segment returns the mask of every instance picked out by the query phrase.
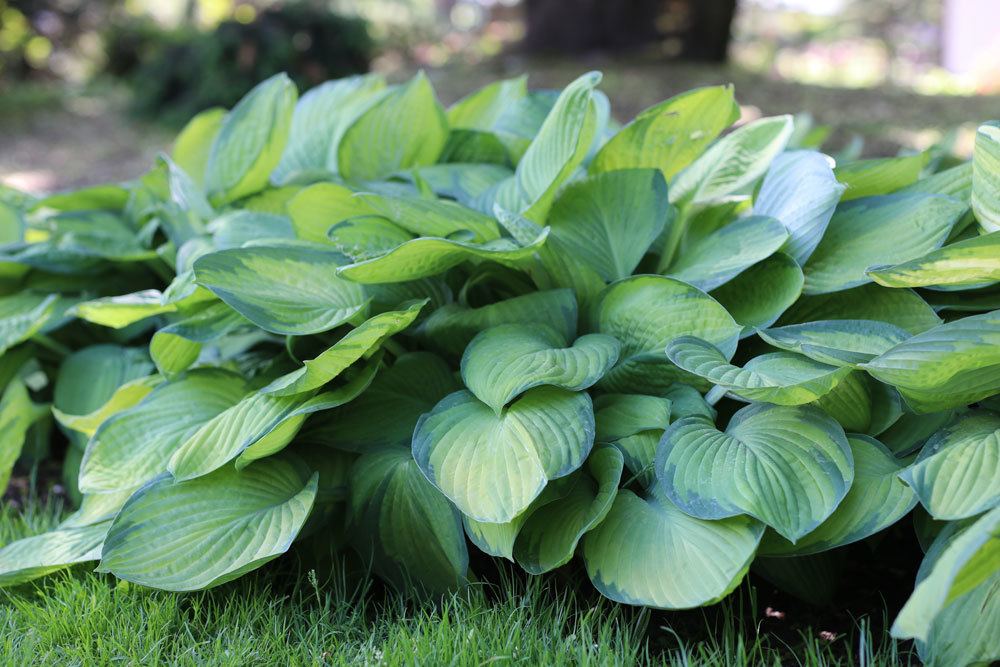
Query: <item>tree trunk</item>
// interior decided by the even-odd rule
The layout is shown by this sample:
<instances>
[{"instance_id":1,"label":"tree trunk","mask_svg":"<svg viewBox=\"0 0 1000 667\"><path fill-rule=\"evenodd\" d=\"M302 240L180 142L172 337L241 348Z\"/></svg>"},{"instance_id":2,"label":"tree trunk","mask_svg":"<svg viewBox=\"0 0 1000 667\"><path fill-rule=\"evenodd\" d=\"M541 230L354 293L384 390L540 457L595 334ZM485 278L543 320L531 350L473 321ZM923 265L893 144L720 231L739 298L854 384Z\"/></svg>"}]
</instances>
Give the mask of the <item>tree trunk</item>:
<instances>
[{"instance_id":1,"label":"tree trunk","mask_svg":"<svg viewBox=\"0 0 1000 667\"><path fill-rule=\"evenodd\" d=\"M531 52L576 54L594 51L622 52L646 48L669 38L679 38L682 46L678 58L719 62L725 61L730 37L730 29L738 0L692 0L667 2L663 0L524 0L526 23L525 49ZM674 10L684 27L672 33L664 32L659 26L679 21L659 21Z\"/></svg>"}]
</instances>

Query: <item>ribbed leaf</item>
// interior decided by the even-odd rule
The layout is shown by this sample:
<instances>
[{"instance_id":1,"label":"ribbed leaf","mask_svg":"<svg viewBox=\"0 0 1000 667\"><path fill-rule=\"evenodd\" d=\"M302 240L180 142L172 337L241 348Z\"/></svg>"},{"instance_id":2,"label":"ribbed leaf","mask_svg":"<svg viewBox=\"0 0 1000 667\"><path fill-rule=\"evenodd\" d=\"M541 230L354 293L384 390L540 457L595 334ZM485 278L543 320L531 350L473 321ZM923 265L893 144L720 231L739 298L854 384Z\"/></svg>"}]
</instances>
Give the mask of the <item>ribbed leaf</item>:
<instances>
[{"instance_id":1,"label":"ribbed leaf","mask_svg":"<svg viewBox=\"0 0 1000 667\"><path fill-rule=\"evenodd\" d=\"M1000 310L949 322L909 338L862 366L876 379L896 387L911 408L918 413L934 412L968 404L1000 392Z\"/></svg>"},{"instance_id":2,"label":"ribbed leaf","mask_svg":"<svg viewBox=\"0 0 1000 667\"><path fill-rule=\"evenodd\" d=\"M565 495L540 507L530 515L521 527L513 546L513 556L520 566L531 574L541 574L552 570L568 562L572 557L581 538L604 520L616 497L623 468L622 454L614 447L598 447L590 456L585 467L573 475L572 484Z\"/></svg>"},{"instance_id":3,"label":"ribbed leaf","mask_svg":"<svg viewBox=\"0 0 1000 667\"><path fill-rule=\"evenodd\" d=\"M793 131L792 117L788 115L758 119L741 127L721 139L710 147L671 181L670 202L687 205L707 204L740 191L752 184L766 172L771 162L785 147Z\"/></svg>"},{"instance_id":4,"label":"ribbed leaf","mask_svg":"<svg viewBox=\"0 0 1000 667\"><path fill-rule=\"evenodd\" d=\"M23 381L15 377L6 387L0 400L0 490L6 490L12 469L22 450L28 430L35 422L48 414L47 406L33 404Z\"/></svg>"},{"instance_id":5,"label":"ribbed leaf","mask_svg":"<svg viewBox=\"0 0 1000 667\"><path fill-rule=\"evenodd\" d=\"M154 334L150 343L149 352L158 370L169 378L187 369L199 358L203 345L214 342L239 329L251 327L248 320L224 303L215 302L159 330Z\"/></svg>"},{"instance_id":6,"label":"ribbed leaf","mask_svg":"<svg viewBox=\"0 0 1000 667\"><path fill-rule=\"evenodd\" d=\"M915 493L897 477L903 467L899 460L882 444L867 436L853 435L848 438L854 462L854 480L848 493L830 516L814 530L793 544L772 532L766 532L760 548L760 554L766 556L793 555L798 556L826 551L861 540L892 525L909 513L916 503Z\"/></svg>"},{"instance_id":7,"label":"ribbed leaf","mask_svg":"<svg viewBox=\"0 0 1000 667\"><path fill-rule=\"evenodd\" d=\"M226 117L226 109L217 107L208 109L197 114L188 122L175 139L172 151L172 160L200 186L204 183L206 167L214 140Z\"/></svg>"},{"instance_id":8,"label":"ribbed leaf","mask_svg":"<svg viewBox=\"0 0 1000 667\"><path fill-rule=\"evenodd\" d=\"M328 164L331 152L335 153L341 137L349 124L374 101L385 86L385 81L379 75L359 75L327 82L313 88L304 94L295 107L292 117L288 141L279 163L270 176L273 181L279 183L289 180L299 174L323 172L337 165Z\"/></svg>"},{"instance_id":9,"label":"ribbed leaf","mask_svg":"<svg viewBox=\"0 0 1000 667\"><path fill-rule=\"evenodd\" d=\"M392 222L397 226L416 236L449 237L457 233L471 233L471 240L479 243L499 239L499 229L495 220L491 217L477 212L454 202L419 196L392 196L361 193L355 196L360 198L377 214Z\"/></svg>"},{"instance_id":10,"label":"ribbed leaf","mask_svg":"<svg viewBox=\"0 0 1000 667\"><path fill-rule=\"evenodd\" d=\"M790 540L795 541L811 532L831 514L847 493L854 476L851 450L841 427L818 409L807 406L788 407L754 403L738 412L732 418L725 432L718 431L710 422L698 417L685 418L674 423L665 431L657 454L656 471L659 487L665 495L687 513L705 519L716 519L746 514L756 517Z\"/></svg>"},{"instance_id":11,"label":"ribbed leaf","mask_svg":"<svg viewBox=\"0 0 1000 667\"><path fill-rule=\"evenodd\" d=\"M804 268L806 294L819 294L845 290L872 281L866 272L872 265L907 262L941 246L947 238L953 226L966 209L966 205L950 197L920 193L867 198L839 207L830 223L826 233Z\"/></svg>"},{"instance_id":12,"label":"ribbed leaf","mask_svg":"<svg viewBox=\"0 0 1000 667\"><path fill-rule=\"evenodd\" d=\"M129 294L102 298L83 302L76 305L72 311L79 319L103 326L120 329L141 320L161 314L175 312L178 306L162 302L160 290L145 290Z\"/></svg>"},{"instance_id":13,"label":"ribbed leaf","mask_svg":"<svg viewBox=\"0 0 1000 667\"><path fill-rule=\"evenodd\" d=\"M454 392L420 418L413 435L412 448L414 457L427 478L445 493L464 514L479 521L501 523L509 521L522 512L542 491L548 480L564 476L580 467L590 452L594 439L593 409L589 395L551 387L538 387L527 392L498 415L467 391Z\"/></svg>"},{"instance_id":14,"label":"ribbed leaf","mask_svg":"<svg viewBox=\"0 0 1000 667\"><path fill-rule=\"evenodd\" d=\"M611 442L648 430L663 430L669 425L672 403L669 398L635 394L604 394L594 399L596 431L597 442Z\"/></svg>"},{"instance_id":15,"label":"ribbed leaf","mask_svg":"<svg viewBox=\"0 0 1000 667\"><path fill-rule=\"evenodd\" d=\"M475 259L490 260L502 263L516 262L528 259L544 244L548 233L548 227L530 244L522 247L508 239L499 239L480 244L432 237L417 238L406 242L378 257L346 265L337 270L337 275L358 283L395 283L437 275L468 260Z\"/></svg>"},{"instance_id":16,"label":"ribbed leaf","mask_svg":"<svg viewBox=\"0 0 1000 667\"><path fill-rule=\"evenodd\" d=\"M842 196L843 202L864 197L890 194L916 182L929 158L928 152L906 156L857 160L839 165L835 170L835 175L840 182L848 187Z\"/></svg>"},{"instance_id":17,"label":"ribbed leaf","mask_svg":"<svg viewBox=\"0 0 1000 667\"><path fill-rule=\"evenodd\" d=\"M357 460L351 471L351 507L354 541L364 560L371 562L376 572L402 590L414 586L431 592L452 589L465 583L468 565L468 557L460 515L449 501L424 477L407 448L391 448L366 454Z\"/></svg>"},{"instance_id":18,"label":"ribbed leaf","mask_svg":"<svg viewBox=\"0 0 1000 667\"><path fill-rule=\"evenodd\" d=\"M801 265L805 263L821 240L838 202L846 186L837 182L830 165L829 157L815 151L791 151L779 155L775 158L764 179L753 205L753 214L773 217L781 222L788 230L789 238L784 247L785 252Z\"/></svg>"},{"instance_id":19,"label":"ribbed leaf","mask_svg":"<svg viewBox=\"0 0 1000 667\"><path fill-rule=\"evenodd\" d=\"M302 367L278 378L262 389L263 393L286 396L317 389L333 379L357 361L370 355L389 337L409 327L416 318L426 302L421 302L413 305L405 310L382 313L369 319L348 333L333 345L318 356L304 362Z\"/></svg>"},{"instance_id":20,"label":"ribbed leaf","mask_svg":"<svg viewBox=\"0 0 1000 667\"><path fill-rule=\"evenodd\" d=\"M364 453L395 446L409 446L416 423L421 415L431 410L437 402L461 387L444 360L428 352L414 352L400 356L392 366L378 375L370 386L359 398L343 408L334 409L311 420L302 434L303 439L348 451Z\"/></svg>"},{"instance_id":21,"label":"ribbed leaf","mask_svg":"<svg viewBox=\"0 0 1000 667\"><path fill-rule=\"evenodd\" d=\"M505 405L528 389L543 385L548 385L576 391L588 388L597 382L617 360L621 346L615 338L601 334L590 334L579 338L570 346L560 333L550 327L513 324L495 327L482 332L475 337L466 349L462 359L461 370L464 383L475 396L499 414Z\"/></svg>"},{"instance_id":22,"label":"ribbed leaf","mask_svg":"<svg viewBox=\"0 0 1000 667\"><path fill-rule=\"evenodd\" d=\"M331 227L350 218L375 215L375 211L351 189L344 185L333 183L318 183L303 189L290 199L287 205L287 212L297 237L302 240L317 243L328 243L328 233Z\"/></svg>"},{"instance_id":23,"label":"ribbed leaf","mask_svg":"<svg viewBox=\"0 0 1000 667\"><path fill-rule=\"evenodd\" d=\"M935 519L952 520L975 516L1000 504L1000 415L985 410L966 414L936 433L926 442L915 463L904 471L900 475L914 490L923 505Z\"/></svg>"},{"instance_id":24,"label":"ribbed leaf","mask_svg":"<svg viewBox=\"0 0 1000 667\"><path fill-rule=\"evenodd\" d=\"M172 455L192 432L242 399L247 390L246 384L241 376L228 371L207 368L193 370L173 382L162 384L135 406L116 415L101 425L88 444L80 469L80 490L85 493L103 493L137 488L165 472Z\"/></svg>"},{"instance_id":25,"label":"ribbed leaf","mask_svg":"<svg viewBox=\"0 0 1000 667\"><path fill-rule=\"evenodd\" d=\"M729 363L716 347L698 338L686 336L673 340L666 348L666 355L677 366L712 383L716 386L749 401L761 401L782 405L800 405L812 402L833 390L852 370L848 367L839 367L821 363L807 357L787 352L768 353L753 358L742 368Z\"/></svg>"},{"instance_id":26,"label":"ribbed leaf","mask_svg":"<svg viewBox=\"0 0 1000 667\"><path fill-rule=\"evenodd\" d=\"M770 256L783 246L789 237L787 230L777 219L764 216L749 216L737 220L706 236L688 247L670 266L667 272L670 276L706 291L714 289L733 279L744 270Z\"/></svg>"},{"instance_id":27,"label":"ribbed leaf","mask_svg":"<svg viewBox=\"0 0 1000 667\"><path fill-rule=\"evenodd\" d=\"M257 192L266 187L271 172L279 162L287 140L297 95L295 86L285 73L274 76L257 85L226 115L213 141L205 172L205 188L214 203L223 204Z\"/></svg>"},{"instance_id":28,"label":"ribbed leaf","mask_svg":"<svg viewBox=\"0 0 1000 667\"><path fill-rule=\"evenodd\" d=\"M888 323L869 320L821 320L807 323L762 330L757 332L763 340L778 348L799 353L822 363L837 366L855 366L869 361L910 337L909 332Z\"/></svg>"},{"instance_id":29,"label":"ribbed leaf","mask_svg":"<svg viewBox=\"0 0 1000 667\"><path fill-rule=\"evenodd\" d=\"M616 337L622 344L622 351L617 365L607 375L601 385L611 392L640 392L664 388L685 375L664 356L663 350L670 341L682 335L691 334L716 345L728 360L733 355L741 328L719 303L703 292L683 282L662 276L636 276L613 284L604 292L596 309L597 331Z\"/></svg>"},{"instance_id":30,"label":"ribbed leaf","mask_svg":"<svg viewBox=\"0 0 1000 667\"><path fill-rule=\"evenodd\" d=\"M58 295L22 291L12 295L0 297L0 355L10 348L38 333L53 316L57 316L58 304Z\"/></svg>"},{"instance_id":31,"label":"ribbed leaf","mask_svg":"<svg viewBox=\"0 0 1000 667\"><path fill-rule=\"evenodd\" d=\"M101 547L110 526L110 521L79 528L62 528L13 542L0 549L0 586L10 586L20 584L65 568L76 563L99 560L101 556Z\"/></svg>"},{"instance_id":32,"label":"ribbed leaf","mask_svg":"<svg viewBox=\"0 0 1000 667\"><path fill-rule=\"evenodd\" d=\"M885 267L870 268L867 273L876 283L893 288L936 286L963 287L979 286L987 283L1000 282L1000 230L974 237L948 245L907 262Z\"/></svg>"},{"instance_id":33,"label":"ribbed leaf","mask_svg":"<svg viewBox=\"0 0 1000 667\"><path fill-rule=\"evenodd\" d=\"M691 517L655 491L645 500L628 490L620 490L605 520L585 537L583 553L590 580L603 595L618 602L667 609L685 609L714 603L736 588L746 574L763 531L763 525L744 516L717 521L707 521Z\"/></svg>"},{"instance_id":34,"label":"ribbed leaf","mask_svg":"<svg viewBox=\"0 0 1000 667\"><path fill-rule=\"evenodd\" d=\"M383 178L401 169L417 166L432 164L436 161L447 140L448 124L441 106L427 77L421 71L407 83L381 96L377 103L361 115L346 131L336 147L336 170L347 179L358 181Z\"/></svg>"},{"instance_id":35,"label":"ribbed leaf","mask_svg":"<svg viewBox=\"0 0 1000 667\"><path fill-rule=\"evenodd\" d=\"M924 300L912 290L887 288L873 284L868 284L850 290L801 298L780 317L779 324L807 323L818 320L873 320L889 323L914 334L926 331L940 324L942 320Z\"/></svg>"},{"instance_id":36,"label":"ribbed leaf","mask_svg":"<svg viewBox=\"0 0 1000 667\"><path fill-rule=\"evenodd\" d=\"M599 72L588 72L570 83L560 94L517 165L513 179L508 187L512 194L512 200L507 207L536 221L544 219L556 191L576 169L584 159L589 149L595 132L596 112L592 99L594 90L602 78Z\"/></svg>"},{"instance_id":37,"label":"ribbed leaf","mask_svg":"<svg viewBox=\"0 0 1000 667\"><path fill-rule=\"evenodd\" d=\"M978 126L973 155L973 167L971 200L973 209L982 229L987 232L1000 231L1000 122L995 121Z\"/></svg>"},{"instance_id":38,"label":"ribbed leaf","mask_svg":"<svg viewBox=\"0 0 1000 667\"><path fill-rule=\"evenodd\" d=\"M763 261L748 268L732 280L712 291L711 296L720 302L743 328L742 338L751 335L755 329L772 325L801 295L804 279L801 268L791 257L779 251Z\"/></svg>"},{"instance_id":39,"label":"ribbed leaf","mask_svg":"<svg viewBox=\"0 0 1000 667\"><path fill-rule=\"evenodd\" d=\"M235 310L263 329L279 334L300 335L321 332L338 326L363 313L367 300L361 287L337 276L337 268L348 261L342 254L316 245L288 245L251 246L220 251L203 256L195 262L194 268L197 281L212 291Z\"/></svg>"},{"instance_id":40,"label":"ribbed leaf","mask_svg":"<svg viewBox=\"0 0 1000 667\"><path fill-rule=\"evenodd\" d=\"M288 396L277 396L259 391L251 393L192 432L173 453L168 465L169 472L178 480L186 480L206 475L236 459L236 468L241 469L253 461L273 454L286 447L301 427L307 416L318 411L333 409L351 401L367 388L373 379L381 357L376 357L351 381L336 389L319 394L309 392Z\"/></svg>"},{"instance_id":41,"label":"ribbed leaf","mask_svg":"<svg viewBox=\"0 0 1000 667\"><path fill-rule=\"evenodd\" d=\"M105 541L98 570L141 585L173 591L199 590L225 583L261 566L285 552L307 518L316 494L318 475L309 476L303 467L288 460L271 459L257 463L242 471L227 467L200 479L176 482L165 476L140 489L125 505L115 519Z\"/></svg>"},{"instance_id":42,"label":"ribbed leaf","mask_svg":"<svg viewBox=\"0 0 1000 667\"><path fill-rule=\"evenodd\" d=\"M739 118L739 108L735 100L732 86L716 86L695 89L673 97L642 112L628 125L608 141L596 155L590 166L592 174L630 168L658 168L668 181L689 164L726 128Z\"/></svg>"},{"instance_id":43,"label":"ribbed leaf","mask_svg":"<svg viewBox=\"0 0 1000 667\"><path fill-rule=\"evenodd\" d=\"M554 202L546 222L551 228L551 237L576 258L598 273L607 282L630 276L652 243L662 231L668 218L667 186L660 172L650 169L628 169L610 172L572 183L565 188Z\"/></svg>"},{"instance_id":44,"label":"ribbed leaf","mask_svg":"<svg viewBox=\"0 0 1000 667\"><path fill-rule=\"evenodd\" d=\"M572 291L567 288L534 292L475 308L471 308L457 304L448 304L434 311L420 326L418 330L422 340L428 347L453 355L461 355L468 344L480 331L502 324L531 323L546 324L558 330L567 340L576 336L578 312L577 303Z\"/></svg>"},{"instance_id":45,"label":"ribbed leaf","mask_svg":"<svg viewBox=\"0 0 1000 667\"><path fill-rule=\"evenodd\" d=\"M996 620L1000 619L1000 601L996 594L1000 573L996 565L1000 560L1000 508L995 508L969 525L950 523L936 538L920 567L915 590L898 615L891 629L892 637L916 639L922 654L937 654L942 658L933 662L937 665L987 663L999 656L995 639ZM972 598L976 604L966 604ZM970 641L973 634L977 641Z\"/></svg>"}]
</instances>

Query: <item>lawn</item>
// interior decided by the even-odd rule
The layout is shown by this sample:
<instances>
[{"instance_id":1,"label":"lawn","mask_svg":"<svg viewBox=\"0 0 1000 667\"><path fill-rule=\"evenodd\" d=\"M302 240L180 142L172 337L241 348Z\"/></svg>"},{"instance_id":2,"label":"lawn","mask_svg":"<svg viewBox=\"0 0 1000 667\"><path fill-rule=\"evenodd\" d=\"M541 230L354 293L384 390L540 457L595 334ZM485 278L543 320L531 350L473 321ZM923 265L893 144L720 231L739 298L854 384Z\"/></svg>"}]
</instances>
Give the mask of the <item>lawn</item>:
<instances>
[{"instance_id":1,"label":"lawn","mask_svg":"<svg viewBox=\"0 0 1000 667\"><path fill-rule=\"evenodd\" d=\"M907 648L883 634L884 612L852 621L843 611L799 608L799 612L764 611L776 593L761 579L714 608L669 614L614 605L592 591L570 587L572 565L546 577L530 577L502 567L465 591L435 600L404 600L368 578L348 575L350 568L340 567L323 579L310 566L311 556L295 551L271 567L207 592L175 594L135 586L77 567L14 589L0 589L0 664L341 665L648 665L883 665L918 664ZM0 544L53 527L63 512L59 502L28 502L22 512L5 505L0 512ZM795 622L796 613L806 619L830 617L838 631L836 639L823 638L824 627Z\"/></svg>"}]
</instances>

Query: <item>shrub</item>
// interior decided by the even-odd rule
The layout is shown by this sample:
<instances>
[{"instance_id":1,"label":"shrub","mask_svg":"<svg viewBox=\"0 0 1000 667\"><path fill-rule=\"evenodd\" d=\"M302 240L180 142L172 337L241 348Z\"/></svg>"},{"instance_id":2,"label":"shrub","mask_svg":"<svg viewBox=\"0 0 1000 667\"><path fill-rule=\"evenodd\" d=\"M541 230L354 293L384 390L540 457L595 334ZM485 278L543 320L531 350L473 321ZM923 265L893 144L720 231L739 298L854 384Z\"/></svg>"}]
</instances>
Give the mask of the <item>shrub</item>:
<instances>
[{"instance_id":1,"label":"shrub","mask_svg":"<svg viewBox=\"0 0 1000 667\"><path fill-rule=\"evenodd\" d=\"M759 556L801 591L815 585L808 556L866 539L911 516L926 553L913 594L894 624L895 635L914 638L929 664L960 664L997 658L1000 507L1000 136L996 123L980 127L972 161L939 171L921 155L841 164L804 145L790 117L763 118L723 134L739 115L730 86L699 88L646 110L622 129L610 121L598 74L590 72L557 93L527 91L524 78L493 83L444 111L423 74L395 87L372 75L328 82L301 97L285 75L261 83L230 111L201 113L180 133L172 154L139 179L39 199L5 193L2 314L3 468L8 473L25 440L53 415L69 441L65 466L83 494L79 510L56 530L0 549L0 583L15 584L84 560L136 584L179 591L218 586L281 555L296 540L353 549L383 578L403 590L431 593L471 580L467 543L540 575L580 556L594 585L611 600L672 610L712 604L733 591Z\"/></svg>"},{"instance_id":2,"label":"shrub","mask_svg":"<svg viewBox=\"0 0 1000 667\"><path fill-rule=\"evenodd\" d=\"M142 114L181 124L196 113L214 106L231 107L259 81L286 70L300 89L306 89L330 79L366 72L374 51L374 44L362 19L342 15L304 3L290 3L262 10L252 22L225 21L209 32L189 27L166 31L153 21L134 20L112 27L104 37L108 58L104 72L125 80L132 90L135 109Z\"/></svg>"}]
</instances>

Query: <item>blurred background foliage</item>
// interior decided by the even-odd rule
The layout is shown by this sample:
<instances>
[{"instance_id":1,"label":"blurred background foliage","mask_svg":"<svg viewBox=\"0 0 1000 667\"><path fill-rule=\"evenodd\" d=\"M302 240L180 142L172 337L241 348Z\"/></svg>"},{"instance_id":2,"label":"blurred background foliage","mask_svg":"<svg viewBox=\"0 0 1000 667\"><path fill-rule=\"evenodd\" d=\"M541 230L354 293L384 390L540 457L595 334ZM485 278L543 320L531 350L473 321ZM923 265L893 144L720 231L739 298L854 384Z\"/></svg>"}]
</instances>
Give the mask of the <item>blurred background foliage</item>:
<instances>
[{"instance_id":1,"label":"blurred background foliage","mask_svg":"<svg viewBox=\"0 0 1000 667\"><path fill-rule=\"evenodd\" d=\"M1000 0L0 0L0 130L0 180L36 190L130 176L167 142L174 129L199 109L231 105L254 83L278 71L288 71L302 90L321 81L374 69L398 81L419 69L427 70L445 104L495 78L529 71L535 87L560 87L585 69L601 69L619 120L626 120L643 108L689 87L733 81L746 117L799 110L837 128L830 139L842 147L863 136L868 142L857 150L870 154L937 147L963 154L974 123L998 115L1000 87Z\"/></svg>"}]
</instances>

